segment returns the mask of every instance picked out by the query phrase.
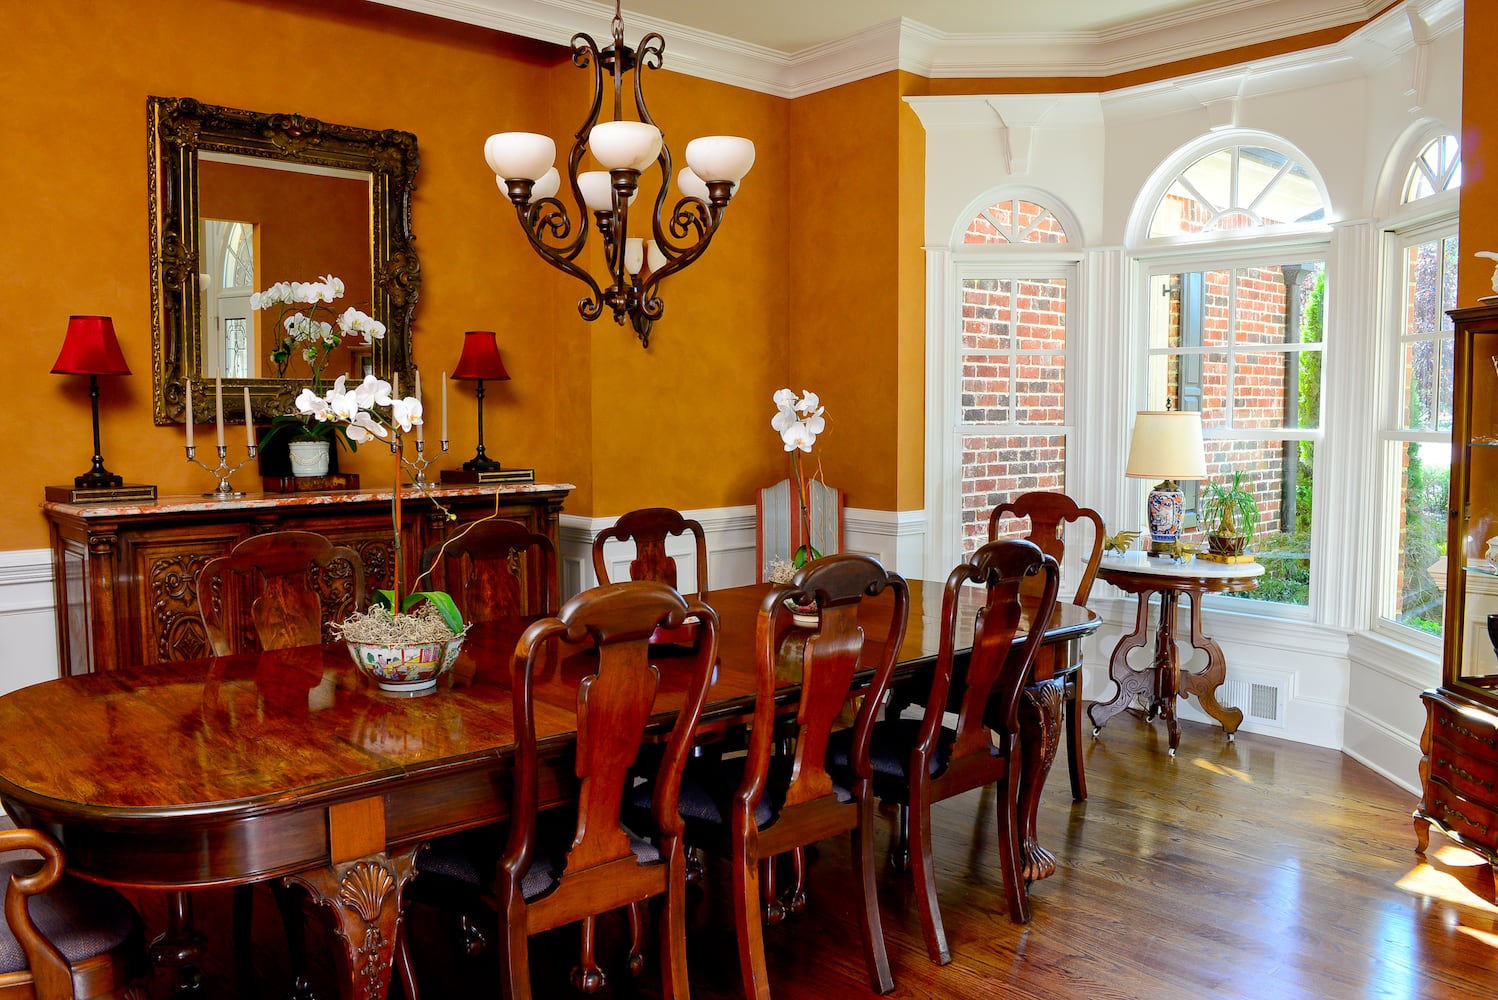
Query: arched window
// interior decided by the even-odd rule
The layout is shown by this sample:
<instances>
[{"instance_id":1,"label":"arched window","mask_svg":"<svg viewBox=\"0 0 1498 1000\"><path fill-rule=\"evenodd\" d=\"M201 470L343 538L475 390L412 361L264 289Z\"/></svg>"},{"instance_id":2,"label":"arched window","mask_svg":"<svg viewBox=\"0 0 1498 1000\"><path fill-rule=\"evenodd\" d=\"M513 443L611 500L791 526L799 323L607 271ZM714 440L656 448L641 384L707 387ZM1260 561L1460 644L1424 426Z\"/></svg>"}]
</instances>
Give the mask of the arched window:
<instances>
[{"instance_id":1,"label":"arched window","mask_svg":"<svg viewBox=\"0 0 1498 1000\"><path fill-rule=\"evenodd\" d=\"M1386 304L1383 342L1389 370L1399 381L1386 383L1380 469L1383 477L1378 532L1380 559L1377 600L1380 622L1438 636L1443 632L1444 591L1432 574L1445 550L1453 405L1454 327L1446 311L1456 306L1459 219L1454 200L1448 212L1389 230L1388 283L1394 297ZM1426 142L1405 171L1400 203L1408 204L1461 187L1460 144L1453 134L1441 134Z\"/></svg>"},{"instance_id":2,"label":"arched window","mask_svg":"<svg viewBox=\"0 0 1498 1000\"><path fill-rule=\"evenodd\" d=\"M1064 226L1052 211L1045 206L1014 196L996 203L981 211L973 218L963 236L963 244L1064 244L1068 242Z\"/></svg>"},{"instance_id":3,"label":"arched window","mask_svg":"<svg viewBox=\"0 0 1498 1000\"><path fill-rule=\"evenodd\" d=\"M1326 214L1325 198L1317 181L1296 156L1267 146L1243 144L1220 147L1199 157L1178 174L1155 206L1147 234L1149 238L1299 225L1324 222Z\"/></svg>"},{"instance_id":4,"label":"arched window","mask_svg":"<svg viewBox=\"0 0 1498 1000\"><path fill-rule=\"evenodd\" d=\"M1264 133L1240 133L1237 137L1210 136L1181 150L1159 170L1136 204L1133 230L1140 245L1156 241L1179 248L1170 258L1142 261L1146 380L1138 409L1201 412L1209 482L1223 483L1238 473L1259 502L1260 519L1253 547L1266 572L1248 599L1306 608L1311 601L1311 523L1316 445L1321 441L1322 320L1327 278L1325 266L1328 199L1317 171L1289 143ZM1192 508L1200 484L1182 483Z\"/></svg>"},{"instance_id":5,"label":"arched window","mask_svg":"<svg viewBox=\"0 0 1498 1000\"><path fill-rule=\"evenodd\" d=\"M1459 188L1461 183L1461 162L1459 142L1454 135L1446 134L1432 140L1423 148L1409 168L1400 201L1407 204L1447 190Z\"/></svg>"},{"instance_id":6,"label":"arched window","mask_svg":"<svg viewBox=\"0 0 1498 1000\"><path fill-rule=\"evenodd\" d=\"M944 466L934 502L955 530L940 540L943 562L966 556L987 540L987 516L994 506L1027 491L1065 489L1068 412L1065 372L1077 270L1076 253L1067 248L1076 226L1067 212L1041 192L1009 190L983 197L952 233L956 305L938 348L949 377L940 380Z\"/></svg>"}]
</instances>

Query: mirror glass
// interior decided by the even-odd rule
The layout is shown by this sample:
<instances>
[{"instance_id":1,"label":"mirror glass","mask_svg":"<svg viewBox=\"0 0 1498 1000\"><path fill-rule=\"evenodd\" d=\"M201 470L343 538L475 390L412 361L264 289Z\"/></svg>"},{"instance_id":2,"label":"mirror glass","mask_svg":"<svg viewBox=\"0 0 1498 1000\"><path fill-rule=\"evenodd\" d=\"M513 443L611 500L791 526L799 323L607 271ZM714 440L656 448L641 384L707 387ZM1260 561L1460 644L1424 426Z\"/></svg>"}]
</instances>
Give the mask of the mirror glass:
<instances>
[{"instance_id":1,"label":"mirror glass","mask_svg":"<svg viewBox=\"0 0 1498 1000\"><path fill-rule=\"evenodd\" d=\"M298 312L337 329L338 316L351 307L385 325L386 335L366 346L358 336L332 337L337 344L319 356L324 381L342 374L410 375L410 324L421 277L410 230L410 201L418 160L414 135L333 125L295 114L265 114L202 104L190 98L149 98L154 397L156 423L182 422L186 381L193 380L196 421L212 420L211 380L224 378L233 418L241 416L242 385L249 388L255 417L284 413L313 374L300 344L288 349L282 321ZM331 302L253 308L252 295L280 282L320 282L327 276L339 278L343 292Z\"/></svg>"}]
</instances>

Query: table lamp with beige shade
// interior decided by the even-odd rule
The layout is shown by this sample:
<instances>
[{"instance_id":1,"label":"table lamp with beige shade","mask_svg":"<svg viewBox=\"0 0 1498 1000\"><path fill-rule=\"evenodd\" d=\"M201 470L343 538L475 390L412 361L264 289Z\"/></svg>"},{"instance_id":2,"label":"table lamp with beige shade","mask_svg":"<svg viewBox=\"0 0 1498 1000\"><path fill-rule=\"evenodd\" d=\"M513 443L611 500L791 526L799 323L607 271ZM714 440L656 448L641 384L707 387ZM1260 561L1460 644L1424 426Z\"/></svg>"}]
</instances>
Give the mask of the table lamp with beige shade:
<instances>
[{"instance_id":1,"label":"table lamp with beige shade","mask_svg":"<svg viewBox=\"0 0 1498 1000\"><path fill-rule=\"evenodd\" d=\"M1164 411L1142 411L1136 414L1126 469L1126 476L1159 481L1149 494L1147 505L1152 554L1165 554L1182 537L1185 497L1178 484L1182 480L1199 480L1207 477L1200 416L1197 412L1168 410Z\"/></svg>"}]
</instances>

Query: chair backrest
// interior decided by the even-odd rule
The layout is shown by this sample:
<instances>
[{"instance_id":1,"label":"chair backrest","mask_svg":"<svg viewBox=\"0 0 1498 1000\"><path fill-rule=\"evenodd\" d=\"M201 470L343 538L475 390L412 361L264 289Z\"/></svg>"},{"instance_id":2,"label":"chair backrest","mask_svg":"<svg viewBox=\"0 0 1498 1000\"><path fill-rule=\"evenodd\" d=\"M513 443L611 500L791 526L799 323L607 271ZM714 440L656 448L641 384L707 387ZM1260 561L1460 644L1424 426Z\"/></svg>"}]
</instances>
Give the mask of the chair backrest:
<instances>
[{"instance_id":1,"label":"chair backrest","mask_svg":"<svg viewBox=\"0 0 1498 1000\"><path fill-rule=\"evenodd\" d=\"M677 800L681 776L708 691L717 657L718 621L716 613L701 601L688 601L668 585L651 581L634 581L595 587L567 601L555 616L531 623L518 641L512 664L513 709L516 745L513 773L513 805L507 844L500 862L519 881L529 869L536 851L538 756L533 681L539 666L554 658L558 643L567 643L564 653L577 653L579 645L596 651L596 658L579 654L563 664L564 671L585 663L575 702L577 735L575 769L579 784L576 833L560 876L557 893L566 891L569 877L604 864L631 861L617 878L626 878L634 868L632 847L620 820L621 801L652 716L679 707L654 783L653 818L664 838L679 839L682 829ZM689 614L699 619L699 640L690 656L673 656L668 674L653 664L649 638L657 627L679 627ZM596 879L580 881L581 891L601 890ZM615 901L594 912L623 905Z\"/></svg>"},{"instance_id":2,"label":"chair backrest","mask_svg":"<svg viewBox=\"0 0 1498 1000\"><path fill-rule=\"evenodd\" d=\"M534 532L522 522L504 519L477 521L456 530L451 538L429 545L421 557L422 576L414 590L445 590L454 600L467 622L482 622L525 616L544 616L554 614L560 601L556 550L548 536Z\"/></svg>"},{"instance_id":3,"label":"chair backrest","mask_svg":"<svg viewBox=\"0 0 1498 1000\"><path fill-rule=\"evenodd\" d=\"M594 540L592 554L595 571L600 584L611 582L604 550L608 540L631 541L636 545L636 555L629 566L629 579L633 581L654 581L678 589L678 567L675 559L666 552L667 537L690 533L695 540L697 585L697 596L704 601L708 595L706 537L699 522L685 517L676 509L661 507L634 510L619 517L615 524L601 532Z\"/></svg>"},{"instance_id":4,"label":"chair backrest","mask_svg":"<svg viewBox=\"0 0 1498 1000\"><path fill-rule=\"evenodd\" d=\"M944 721L942 708L956 714L955 736L949 751L951 761L973 753L992 754L991 730L1007 740L1009 751L1018 732L1018 707L1022 688L1043 641L1045 624L1054 612L1059 578L1058 562L1029 540L1010 539L987 543L950 573L944 590L938 656L917 745L923 758L934 752ZM962 592L969 583L982 586L985 600L975 613L971 651L965 669L956 668L958 637L965 612L960 607ZM1019 648L1014 648L1014 637L1027 609L1031 625ZM1033 579L1039 580L1039 597L1022 600L1023 583ZM922 764L912 773L929 773Z\"/></svg>"},{"instance_id":5,"label":"chair backrest","mask_svg":"<svg viewBox=\"0 0 1498 1000\"><path fill-rule=\"evenodd\" d=\"M773 560L791 561L796 550L806 543L805 532L794 485L790 479L786 479L758 491L756 503L756 556L761 583L768 579L768 567ZM844 492L813 478L808 484L809 506L811 517L811 546L824 556L839 553L843 550Z\"/></svg>"},{"instance_id":6,"label":"chair backrest","mask_svg":"<svg viewBox=\"0 0 1498 1000\"><path fill-rule=\"evenodd\" d=\"M281 531L252 536L238 543L228 554L209 561L197 577L199 611L214 655L226 655L248 649L276 649L322 643L332 638L327 625L364 606L364 566L353 548L337 546L320 534L304 531Z\"/></svg>"},{"instance_id":7,"label":"chair backrest","mask_svg":"<svg viewBox=\"0 0 1498 1000\"><path fill-rule=\"evenodd\" d=\"M1096 510L1079 506L1067 494L1052 492L1029 492L996 506L989 516L989 541L999 539L1002 529L1001 522L1006 515L1018 519L1028 517L1031 524L1027 537L1060 564L1064 557L1066 525L1086 519L1092 523L1092 546L1086 563L1072 599L1073 605L1084 606L1090 594L1101 558L1105 539L1104 521Z\"/></svg>"},{"instance_id":8,"label":"chair backrest","mask_svg":"<svg viewBox=\"0 0 1498 1000\"><path fill-rule=\"evenodd\" d=\"M145 949L139 918L121 895L106 887L64 877L65 861L61 846L48 835L35 829L15 828L8 825L0 833L0 855L23 852L42 856L39 869L32 858L0 864L0 877L5 883L5 923L0 929L0 980L8 997L10 987L41 1000L74 1000L76 984L87 984L89 995L145 999Z\"/></svg>"},{"instance_id":9,"label":"chair backrest","mask_svg":"<svg viewBox=\"0 0 1498 1000\"><path fill-rule=\"evenodd\" d=\"M784 806L789 807L835 793L826 765L829 737L849 698L856 672L873 669L855 722L849 762L860 780L870 779L869 750L872 727L889 686L908 624L909 594L905 580L868 556L838 553L806 564L785 587L772 590L760 607L756 628L757 692L744 786L740 790L740 808L747 807L751 816L761 797L774 743L779 737L774 731L776 670L793 661L802 691L793 724L795 741L794 760ZM881 595L887 588L893 592L886 640L882 647L867 645L858 614L863 601ZM814 631L787 631L793 611L787 601L803 606L816 603L819 623ZM787 642L799 647L799 656L785 657Z\"/></svg>"}]
</instances>

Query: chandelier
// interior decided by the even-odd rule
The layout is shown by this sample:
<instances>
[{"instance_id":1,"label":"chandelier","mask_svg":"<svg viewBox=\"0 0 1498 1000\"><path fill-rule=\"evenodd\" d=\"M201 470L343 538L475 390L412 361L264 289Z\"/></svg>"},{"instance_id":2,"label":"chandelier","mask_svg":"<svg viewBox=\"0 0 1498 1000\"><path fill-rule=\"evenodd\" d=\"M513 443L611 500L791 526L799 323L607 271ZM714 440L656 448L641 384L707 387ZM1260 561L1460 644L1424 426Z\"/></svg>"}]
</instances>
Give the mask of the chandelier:
<instances>
[{"instance_id":1,"label":"chandelier","mask_svg":"<svg viewBox=\"0 0 1498 1000\"><path fill-rule=\"evenodd\" d=\"M566 178L577 207L575 217L557 196L563 179L555 164L556 144L549 136L526 132L503 132L488 137L484 155L502 191L515 206L518 220L532 247L545 261L582 281L589 289L577 305L584 320L596 320L607 306L620 326L628 322L646 347L653 322L662 316L659 282L695 261L707 249L738 183L754 163L753 142L737 136L707 136L691 140L684 149L687 165L675 176L678 193L674 208L667 209L672 167L671 154L646 107L639 68L661 68L665 41L656 31L643 36L637 51L624 44L620 1L616 0L611 45L600 50L591 36L580 32L571 37L573 65L593 69L594 85L590 109L573 142L566 164ZM660 168L660 181L648 223L640 237L629 235L630 208L639 194L641 175L653 166ZM602 240L607 273L599 280L577 261L589 237L590 217ZM622 116L626 74L631 74L636 121ZM613 120L600 122L606 69L612 91ZM588 152L603 169L580 169Z\"/></svg>"}]
</instances>

